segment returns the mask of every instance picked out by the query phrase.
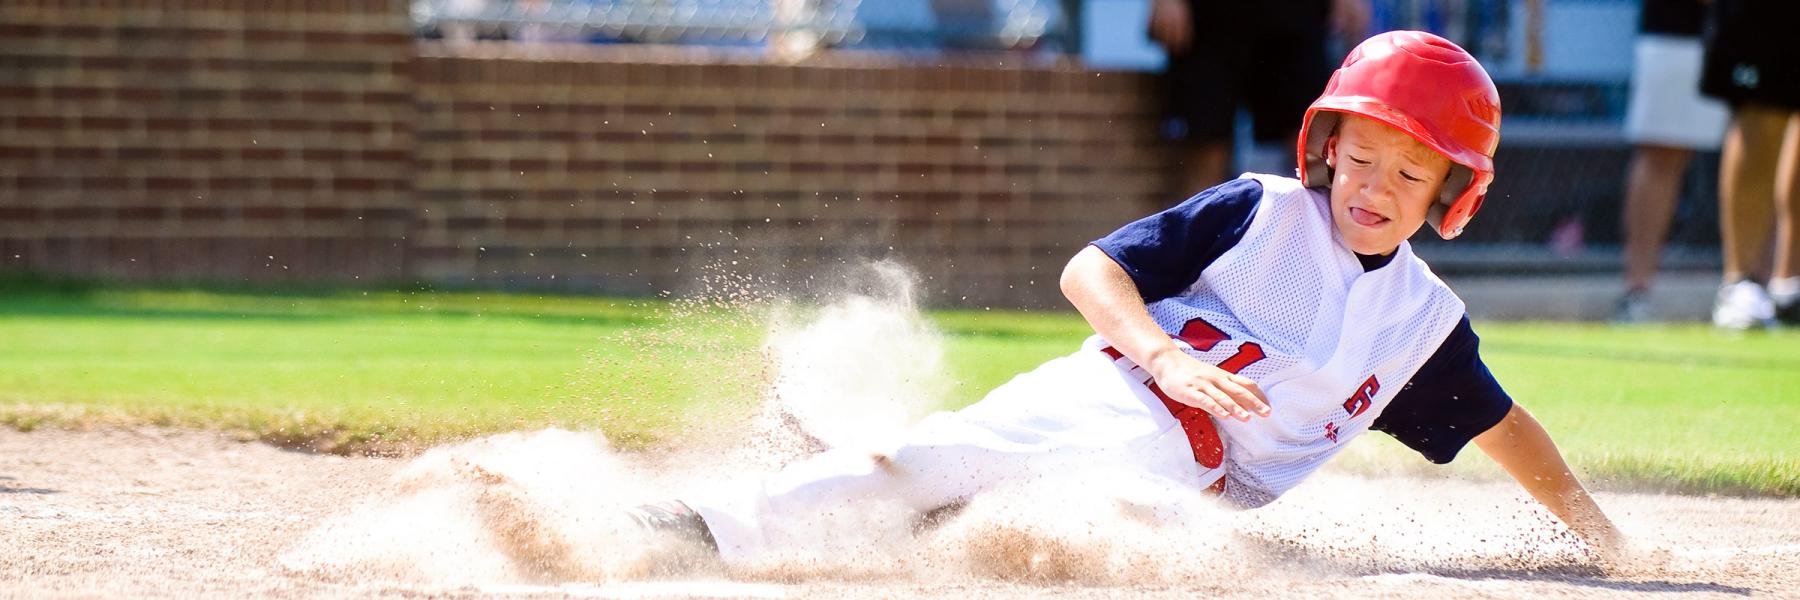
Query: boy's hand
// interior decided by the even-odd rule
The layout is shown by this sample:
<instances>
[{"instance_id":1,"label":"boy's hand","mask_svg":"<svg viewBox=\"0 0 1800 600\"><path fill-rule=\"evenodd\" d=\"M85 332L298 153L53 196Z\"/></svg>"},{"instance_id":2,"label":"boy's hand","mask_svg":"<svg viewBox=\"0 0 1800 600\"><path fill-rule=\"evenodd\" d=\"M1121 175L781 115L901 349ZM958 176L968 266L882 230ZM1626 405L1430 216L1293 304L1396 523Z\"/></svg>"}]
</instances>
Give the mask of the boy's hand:
<instances>
[{"instance_id":1,"label":"boy's hand","mask_svg":"<svg viewBox=\"0 0 1800 600\"><path fill-rule=\"evenodd\" d=\"M1192 23L1190 19L1190 8L1186 0L1152 0L1149 27L1149 38L1162 46L1170 55L1185 55L1189 48L1192 35Z\"/></svg>"},{"instance_id":2,"label":"boy's hand","mask_svg":"<svg viewBox=\"0 0 1800 600\"><path fill-rule=\"evenodd\" d=\"M1473 440L1478 447L1518 481L1522 487L1594 550L1600 563L1610 568L1629 558L1624 537L1570 470L1554 443L1538 421L1516 401L1505 418Z\"/></svg>"},{"instance_id":3,"label":"boy's hand","mask_svg":"<svg viewBox=\"0 0 1800 600\"><path fill-rule=\"evenodd\" d=\"M1579 521L1579 526L1572 528L1579 537L1592 548L1600 564L1607 568L1614 568L1627 561L1630 550L1622 533L1602 514L1597 520L1592 517Z\"/></svg>"},{"instance_id":4,"label":"boy's hand","mask_svg":"<svg viewBox=\"0 0 1800 600\"><path fill-rule=\"evenodd\" d=\"M1215 366L1199 360L1172 346L1153 357L1147 368L1159 388L1173 400L1205 411L1219 418L1233 418L1247 422L1253 414L1267 417L1271 412L1264 394L1252 379L1227 372Z\"/></svg>"},{"instance_id":5,"label":"boy's hand","mask_svg":"<svg viewBox=\"0 0 1800 600\"><path fill-rule=\"evenodd\" d=\"M1344 41L1353 44L1360 42L1367 37L1367 32L1371 18L1371 8L1369 0L1333 0L1330 12L1330 20L1334 29L1343 37Z\"/></svg>"}]
</instances>

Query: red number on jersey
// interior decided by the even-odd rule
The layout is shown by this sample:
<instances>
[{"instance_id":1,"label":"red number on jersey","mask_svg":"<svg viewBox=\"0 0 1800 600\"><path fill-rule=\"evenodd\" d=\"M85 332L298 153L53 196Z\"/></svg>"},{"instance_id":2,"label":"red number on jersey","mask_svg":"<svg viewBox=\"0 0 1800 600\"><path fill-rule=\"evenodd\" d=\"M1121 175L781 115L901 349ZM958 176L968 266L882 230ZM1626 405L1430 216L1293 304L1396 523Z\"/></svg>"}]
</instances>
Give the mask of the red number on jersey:
<instances>
[{"instance_id":1,"label":"red number on jersey","mask_svg":"<svg viewBox=\"0 0 1800 600\"><path fill-rule=\"evenodd\" d=\"M1219 342L1231 339L1228 335L1202 319L1196 318L1184 324L1180 333L1172 336L1202 352L1209 351ZM1221 370L1235 374L1266 357L1259 344L1254 342L1244 342L1233 355L1217 365Z\"/></svg>"},{"instance_id":2,"label":"red number on jersey","mask_svg":"<svg viewBox=\"0 0 1800 600\"><path fill-rule=\"evenodd\" d=\"M1346 411L1353 418L1362 414L1371 406L1373 396L1379 392L1381 386L1375 376L1371 375L1360 387L1357 392L1344 402L1343 406Z\"/></svg>"}]
</instances>

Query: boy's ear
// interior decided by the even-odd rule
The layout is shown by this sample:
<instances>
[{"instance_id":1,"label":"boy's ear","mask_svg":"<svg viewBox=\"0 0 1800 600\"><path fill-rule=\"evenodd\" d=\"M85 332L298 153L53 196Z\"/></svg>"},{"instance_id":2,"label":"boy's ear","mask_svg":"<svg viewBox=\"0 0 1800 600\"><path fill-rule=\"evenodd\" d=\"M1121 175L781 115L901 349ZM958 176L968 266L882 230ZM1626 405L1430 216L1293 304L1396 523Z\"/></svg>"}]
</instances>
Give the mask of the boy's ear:
<instances>
[{"instance_id":1,"label":"boy's ear","mask_svg":"<svg viewBox=\"0 0 1800 600\"><path fill-rule=\"evenodd\" d=\"M1324 161L1327 167L1334 169L1335 165L1336 154L1335 149L1339 139L1337 134L1333 133L1326 138L1323 151Z\"/></svg>"}]
</instances>

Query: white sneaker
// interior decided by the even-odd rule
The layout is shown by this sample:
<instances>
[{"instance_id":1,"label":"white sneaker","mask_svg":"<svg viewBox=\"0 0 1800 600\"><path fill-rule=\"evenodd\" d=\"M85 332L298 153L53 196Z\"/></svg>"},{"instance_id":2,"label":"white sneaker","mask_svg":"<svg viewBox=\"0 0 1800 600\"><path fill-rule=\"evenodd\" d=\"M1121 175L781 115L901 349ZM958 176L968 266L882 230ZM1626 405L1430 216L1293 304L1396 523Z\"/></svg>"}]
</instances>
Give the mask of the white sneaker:
<instances>
[{"instance_id":1,"label":"white sneaker","mask_svg":"<svg viewBox=\"0 0 1800 600\"><path fill-rule=\"evenodd\" d=\"M1717 327L1739 330L1745 330L1755 327L1768 327L1772 325L1775 315L1774 304L1766 290L1761 285L1749 280L1742 280L1722 286L1717 294L1713 314L1713 322Z\"/></svg>"},{"instance_id":2,"label":"white sneaker","mask_svg":"<svg viewBox=\"0 0 1800 600\"><path fill-rule=\"evenodd\" d=\"M1648 296L1648 292L1639 290L1625 292L1616 302L1610 320L1613 324L1628 324L1645 323L1652 320L1651 308Z\"/></svg>"}]
</instances>

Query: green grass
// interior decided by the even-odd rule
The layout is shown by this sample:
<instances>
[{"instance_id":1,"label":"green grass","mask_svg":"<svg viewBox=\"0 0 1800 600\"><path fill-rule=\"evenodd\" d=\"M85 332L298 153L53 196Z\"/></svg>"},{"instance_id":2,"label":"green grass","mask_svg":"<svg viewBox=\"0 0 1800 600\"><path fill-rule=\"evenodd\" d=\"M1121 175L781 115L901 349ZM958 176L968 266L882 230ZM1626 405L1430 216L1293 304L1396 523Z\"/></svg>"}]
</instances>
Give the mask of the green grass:
<instances>
[{"instance_id":1,"label":"green grass","mask_svg":"<svg viewBox=\"0 0 1800 600\"><path fill-rule=\"evenodd\" d=\"M1509 392L1543 421L1574 464L1600 476L1641 483L1678 480L1686 488L1727 492L1771 492L1789 496L1800 495L1800 440L1794 436L1800 421L1800 330L1745 334L1722 332L1703 325L1627 327L1555 324L1488 324L1478 329L1485 334L1483 354Z\"/></svg>"},{"instance_id":2,"label":"green grass","mask_svg":"<svg viewBox=\"0 0 1800 600\"><path fill-rule=\"evenodd\" d=\"M628 448L654 444L686 419L745 411L766 382L758 347L768 325L762 313L688 303L486 293L370 291L286 293L125 289L0 281L0 420L18 428L145 422L224 429L286 445L333 451L397 450L485 433L548 426L597 427ZM1542 419L1579 470L1616 486L1800 497L1800 447L1791 430L1800 423L1800 331L1731 335L1700 326L1609 326L1484 323L1483 354L1508 390ZM1014 375L1073 349L1088 330L1074 314L949 310L928 315L945 334L951 391L945 407L966 405ZM1375 443L1385 456L1400 453Z\"/></svg>"}]
</instances>

